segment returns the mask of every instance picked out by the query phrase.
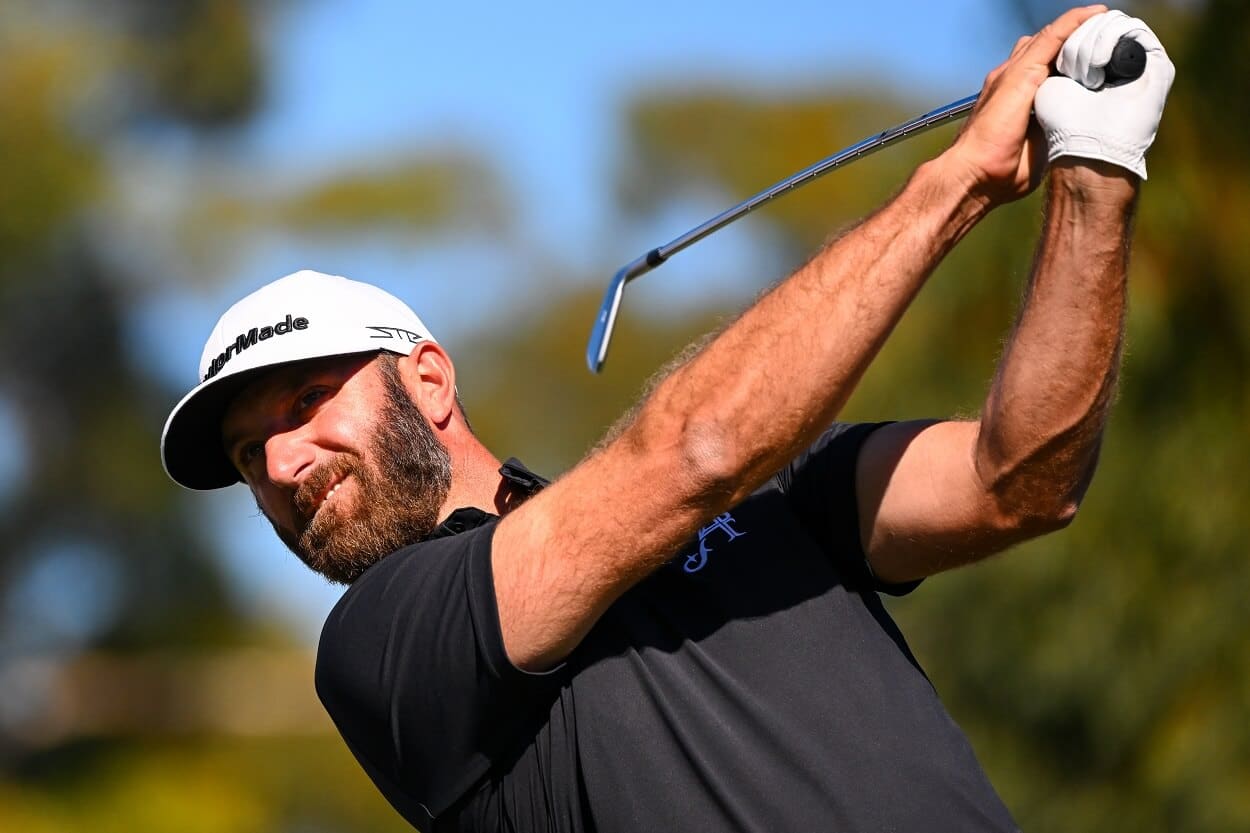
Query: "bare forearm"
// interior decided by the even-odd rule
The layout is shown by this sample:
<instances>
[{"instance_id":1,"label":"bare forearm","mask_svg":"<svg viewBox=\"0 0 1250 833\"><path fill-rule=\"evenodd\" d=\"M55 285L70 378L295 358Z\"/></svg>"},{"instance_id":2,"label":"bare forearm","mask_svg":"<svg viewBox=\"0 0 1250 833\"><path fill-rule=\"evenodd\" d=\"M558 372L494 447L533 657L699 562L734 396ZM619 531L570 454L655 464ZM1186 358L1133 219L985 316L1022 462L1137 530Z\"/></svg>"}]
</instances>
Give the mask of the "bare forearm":
<instances>
[{"instance_id":1,"label":"bare forearm","mask_svg":"<svg viewBox=\"0 0 1250 833\"><path fill-rule=\"evenodd\" d=\"M696 447L691 456L706 463L711 476L726 486L714 499L727 505L742 497L814 439L832 421L933 267L987 211L984 203L970 196L940 159L921 167L893 202L830 245L793 276L770 292L694 359L659 386L631 428L642 438L682 431Z\"/></svg>"},{"instance_id":2,"label":"bare forearm","mask_svg":"<svg viewBox=\"0 0 1250 833\"><path fill-rule=\"evenodd\" d=\"M1022 532L1059 525L1071 518L1090 480L1117 379L1121 353L1126 299L1126 273L1137 178L1111 166L1065 163L1062 159L1051 173L1045 224L1023 308L999 367L983 413L976 450L976 469L1006 515L1023 525Z\"/></svg>"}]
</instances>

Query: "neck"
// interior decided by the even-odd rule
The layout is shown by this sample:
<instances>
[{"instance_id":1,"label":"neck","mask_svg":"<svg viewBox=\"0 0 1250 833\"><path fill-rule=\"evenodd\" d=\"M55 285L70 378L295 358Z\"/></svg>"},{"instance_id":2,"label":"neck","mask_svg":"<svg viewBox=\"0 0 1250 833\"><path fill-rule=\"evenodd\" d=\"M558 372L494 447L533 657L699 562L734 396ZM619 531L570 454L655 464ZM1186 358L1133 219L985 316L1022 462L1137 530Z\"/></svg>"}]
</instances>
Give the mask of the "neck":
<instances>
[{"instance_id":1,"label":"neck","mask_svg":"<svg viewBox=\"0 0 1250 833\"><path fill-rule=\"evenodd\" d=\"M465 442L447 444L452 463L452 485L440 510L439 523L444 522L452 512L459 508L472 507L503 516L518 506L526 496L515 488L499 474L501 462L474 437L469 437Z\"/></svg>"}]
</instances>

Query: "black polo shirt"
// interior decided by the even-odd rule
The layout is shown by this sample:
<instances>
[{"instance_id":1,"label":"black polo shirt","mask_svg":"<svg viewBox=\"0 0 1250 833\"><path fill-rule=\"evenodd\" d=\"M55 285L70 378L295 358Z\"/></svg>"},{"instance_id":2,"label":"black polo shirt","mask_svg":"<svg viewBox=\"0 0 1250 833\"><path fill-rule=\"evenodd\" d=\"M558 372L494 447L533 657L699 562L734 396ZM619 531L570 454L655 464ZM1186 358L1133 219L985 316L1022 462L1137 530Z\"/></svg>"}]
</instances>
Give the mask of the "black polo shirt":
<instances>
[{"instance_id":1,"label":"black polo shirt","mask_svg":"<svg viewBox=\"0 0 1250 833\"><path fill-rule=\"evenodd\" d=\"M881 586L870 574L860 547L854 489L855 458L870 426L835 425L810 449L743 503L708 522L670 561L615 602L561 667L547 674L527 674L510 665L502 644L491 571L491 539L499 519L473 509L455 513L440 535L386 557L357 580L333 610L322 635L317 668L317 691L353 753L393 806L420 830L705 831L1012 831L1015 826L876 594L911 589ZM510 462L502 473L522 480L534 477Z\"/></svg>"}]
</instances>

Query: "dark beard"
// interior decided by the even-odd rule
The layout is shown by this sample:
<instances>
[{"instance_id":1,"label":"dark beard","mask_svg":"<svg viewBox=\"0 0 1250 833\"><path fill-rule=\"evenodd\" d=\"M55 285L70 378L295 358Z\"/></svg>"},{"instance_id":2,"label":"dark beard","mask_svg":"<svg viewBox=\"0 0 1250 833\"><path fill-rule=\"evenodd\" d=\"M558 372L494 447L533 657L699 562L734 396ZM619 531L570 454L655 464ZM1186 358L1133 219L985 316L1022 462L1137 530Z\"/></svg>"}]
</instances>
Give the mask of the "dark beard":
<instances>
[{"instance_id":1,"label":"dark beard","mask_svg":"<svg viewBox=\"0 0 1250 833\"><path fill-rule=\"evenodd\" d=\"M350 517L340 513L334 504L322 508L297 538L274 527L284 542L308 566L334 583L350 584L368 568L387 555L428 535L434 529L451 484L451 466L448 452L404 388L393 356L384 353L376 363L385 387L386 405L381 409L368 448L370 460L361 460L357 455L341 454L320 467L301 485L294 498L296 508L305 518L314 511L316 500L331 481L350 475L354 478L354 511Z\"/></svg>"}]
</instances>

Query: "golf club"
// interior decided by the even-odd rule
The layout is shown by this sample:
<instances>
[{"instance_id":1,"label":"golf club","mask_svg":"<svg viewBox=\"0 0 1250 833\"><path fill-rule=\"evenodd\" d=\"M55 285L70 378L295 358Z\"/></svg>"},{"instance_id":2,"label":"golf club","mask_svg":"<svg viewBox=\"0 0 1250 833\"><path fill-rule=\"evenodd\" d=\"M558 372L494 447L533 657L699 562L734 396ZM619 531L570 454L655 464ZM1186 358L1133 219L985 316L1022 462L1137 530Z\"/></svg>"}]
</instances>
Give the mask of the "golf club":
<instances>
[{"instance_id":1,"label":"golf club","mask_svg":"<svg viewBox=\"0 0 1250 833\"><path fill-rule=\"evenodd\" d=\"M798 172L719 214L666 244L651 250L622 267L612 278L593 326L586 353L587 363L592 373L598 373L604 364L625 288L629 282L653 270L675 254L776 198L791 192L848 162L861 158L903 139L918 135L941 124L963 118L976 104L980 94L974 94L946 105L858 142ZM1116 45L1106 69L1106 85L1127 83L1141 76L1146 64L1145 48L1135 40L1124 36Z\"/></svg>"}]
</instances>

